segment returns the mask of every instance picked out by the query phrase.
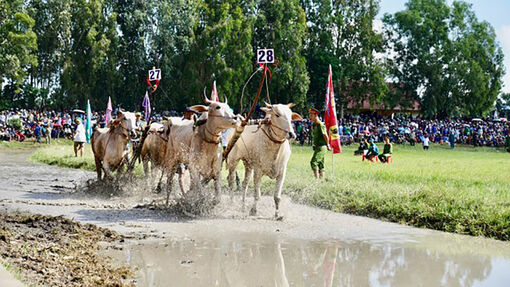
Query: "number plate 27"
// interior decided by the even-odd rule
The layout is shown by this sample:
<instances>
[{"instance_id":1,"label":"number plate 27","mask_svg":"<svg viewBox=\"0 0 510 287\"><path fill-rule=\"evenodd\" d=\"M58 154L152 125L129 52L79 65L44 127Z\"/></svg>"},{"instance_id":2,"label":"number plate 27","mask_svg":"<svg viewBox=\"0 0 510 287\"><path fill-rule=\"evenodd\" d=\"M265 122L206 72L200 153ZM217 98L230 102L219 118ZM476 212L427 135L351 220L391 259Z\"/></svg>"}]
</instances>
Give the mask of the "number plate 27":
<instances>
[{"instance_id":1,"label":"number plate 27","mask_svg":"<svg viewBox=\"0 0 510 287\"><path fill-rule=\"evenodd\" d=\"M150 70L148 76L150 81L154 81L162 79L161 78L161 69L152 69L154 70Z\"/></svg>"},{"instance_id":2,"label":"number plate 27","mask_svg":"<svg viewBox=\"0 0 510 287\"><path fill-rule=\"evenodd\" d=\"M257 63L261 64L274 63L274 49L258 49L257 52Z\"/></svg>"}]
</instances>

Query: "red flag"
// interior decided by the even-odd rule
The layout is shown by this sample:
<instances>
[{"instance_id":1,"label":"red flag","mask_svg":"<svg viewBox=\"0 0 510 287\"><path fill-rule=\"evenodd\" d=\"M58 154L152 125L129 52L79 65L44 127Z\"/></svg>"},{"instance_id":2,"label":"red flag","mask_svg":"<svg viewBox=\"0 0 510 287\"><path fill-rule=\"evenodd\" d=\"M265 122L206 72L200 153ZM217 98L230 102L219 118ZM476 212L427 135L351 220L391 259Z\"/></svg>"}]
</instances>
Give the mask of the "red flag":
<instances>
[{"instance_id":1,"label":"red flag","mask_svg":"<svg viewBox=\"0 0 510 287\"><path fill-rule=\"evenodd\" d=\"M211 100L214 101L219 102L219 99L216 87L216 81L214 81L211 95Z\"/></svg>"},{"instance_id":2,"label":"red flag","mask_svg":"<svg viewBox=\"0 0 510 287\"><path fill-rule=\"evenodd\" d=\"M330 64L329 69L329 73L328 77L326 93L325 102L325 113L324 118L326 127L328 131L329 141L330 145L332 148L334 154L341 153L341 148L340 137L338 131L338 121L337 121L335 104L333 84L332 81L332 69Z\"/></svg>"}]
</instances>

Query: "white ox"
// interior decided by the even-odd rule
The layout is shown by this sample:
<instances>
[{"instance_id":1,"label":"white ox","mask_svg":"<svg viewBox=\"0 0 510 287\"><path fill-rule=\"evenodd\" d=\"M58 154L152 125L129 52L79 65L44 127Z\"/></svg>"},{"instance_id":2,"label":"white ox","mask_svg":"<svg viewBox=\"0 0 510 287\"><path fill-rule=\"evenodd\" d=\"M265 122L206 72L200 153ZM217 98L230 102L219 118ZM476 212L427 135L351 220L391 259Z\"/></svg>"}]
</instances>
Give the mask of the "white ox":
<instances>
[{"instance_id":1,"label":"white ox","mask_svg":"<svg viewBox=\"0 0 510 287\"><path fill-rule=\"evenodd\" d=\"M257 204L260 197L260 185L262 176L266 175L271 178L276 180L276 188L274 193L275 209L275 219L283 219L279 214L279 206L281 197L281 193L286 173L287 164L291 154L290 145L288 139L296 137L291 122L292 120L297 121L303 119L300 115L291 111L294 104L282 105L283 104L267 105L261 109L266 113L265 123L259 126L253 125L246 126L245 129L227 157L226 165L229 172L228 177L228 182L230 190L232 196L235 172L239 161L243 161L245 169L245 177L242 184L243 194L243 204L244 202L249 181L254 175L254 202L249 215L256 215L257 211Z\"/></svg>"},{"instance_id":2,"label":"white ox","mask_svg":"<svg viewBox=\"0 0 510 287\"><path fill-rule=\"evenodd\" d=\"M168 124L167 135L168 140L167 145L165 162L167 170L167 200L171 190L172 184L173 176L180 164L184 164L189 169L190 175L190 188L191 194L200 191L200 184L202 180L207 181L213 179L215 190L215 199L217 200L221 190L221 177L222 157L221 132L227 129L235 127L239 124L239 117L234 115L226 102L224 103L211 101L204 95L204 101L209 106L199 105L193 106L189 109L202 114L198 122L207 121L203 124L195 127L193 121L189 120L178 120L170 119Z\"/></svg>"},{"instance_id":3,"label":"white ox","mask_svg":"<svg viewBox=\"0 0 510 287\"><path fill-rule=\"evenodd\" d=\"M136 136L135 129L135 114L130 112L121 112L121 115L116 119L110 122L107 128L99 128L95 130L91 138L91 144L94 155L97 175L100 181L102 178L102 170L105 174L105 178L111 178L111 174L120 168L121 168L125 161L127 154L126 146L130 138Z\"/></svg>"}]
</instances>

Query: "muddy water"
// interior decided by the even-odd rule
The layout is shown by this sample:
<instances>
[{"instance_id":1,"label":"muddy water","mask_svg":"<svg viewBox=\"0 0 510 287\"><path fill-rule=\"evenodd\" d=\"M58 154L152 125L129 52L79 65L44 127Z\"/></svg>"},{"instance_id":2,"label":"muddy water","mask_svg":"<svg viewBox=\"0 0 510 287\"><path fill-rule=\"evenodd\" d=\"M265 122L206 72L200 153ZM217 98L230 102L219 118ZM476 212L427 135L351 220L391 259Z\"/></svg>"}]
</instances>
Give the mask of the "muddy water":
<instances>
[{"instance_id":1,"label":"muddy water","mask_svg":"<svg viewBox=\"0 0 510 287\"><path fill-rule=\"evenodd\" d=\"M510 286L510 243L413 228L366 218L335 213L292 203L287 198L282 203L286 217L282 223L270 219L274 209L272 199L264 197L259 205L260 217L248 217L237 200L233 203L225 197L211 216L191 220L161 210L136 207L141 202L150 202L155 196L147 192L125 198L96 198L83 194L73 193L73 186L94 177L93 173L28 163L26 152L0 152L0 207L4 209L28 211L52 215L60 215L110 228L135 238L149 236L150 240L131 239L119 250L108 250L109 255L138 268L136 280L138 286Z\"/></svg>"},{"instance_id":2,"label":"muddy water","mask_svg":"<svg viewBox=\"0 0 510 287\"><path fill-rule=\"evenodd\" d=\"M224 236L203 236L193 239L156 241L134 244L121 251L110 252L122 262L126 262L139 268L137 282L139 286L510 286L510 255L505 244L480 240L456 236L425 236L410 242L377 243L360 241L344 241L340 239L320 240L305 240L286 238L281 236L256 233L248 234L224 234Z\"/></svg>"}]
</instances>

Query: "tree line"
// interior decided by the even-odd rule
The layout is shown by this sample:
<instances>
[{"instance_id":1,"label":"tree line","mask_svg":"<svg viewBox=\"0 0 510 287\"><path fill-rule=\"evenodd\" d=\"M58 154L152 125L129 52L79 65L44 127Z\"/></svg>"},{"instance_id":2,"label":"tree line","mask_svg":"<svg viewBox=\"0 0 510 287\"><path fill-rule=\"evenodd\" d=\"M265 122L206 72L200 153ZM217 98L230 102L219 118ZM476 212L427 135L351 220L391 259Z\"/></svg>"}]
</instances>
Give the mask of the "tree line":
<instances>
[{"instance_id":1,"label":"tree line","mask_svg":"<svg viewBox=\"0 0 510 287\"><path fill-rule=\"evenodd\" d=\"M363 100L388 107L411 105L418 100L426 117L479 116L489 112L500 94L504 72L502 49L497 41L494 29L489 23L478 20L470 4L460 1L448 4L446 0L410 0L403 11L385 15L380 26L377 18L380 4L378 0L168 0L0 0L0 81L2 85L0 108L22 107L58 108L84 107L88 98L94 108L103 108L110 96L114 103L131 110L138 109L146 89L147 71L154 66L162 69L162 79L156 94L155 108L181 110L185 107L199 102L204 87L210 88L215 80L221 100L227 96L230 104L239 110L241 91L247 79L256 68L255 50L259 48L273 48L279 64L270 66L272 76L269 88L269 98L263 93L263 100L281 103L295 102L302 110L311 105L322 108L329 63L333 66L335 91L338 111L350 103L361 104ZM244 106L253 97L259 81L253 80L246 88Z\"/></svg>"}]
</instances>

